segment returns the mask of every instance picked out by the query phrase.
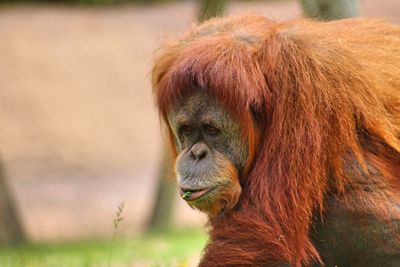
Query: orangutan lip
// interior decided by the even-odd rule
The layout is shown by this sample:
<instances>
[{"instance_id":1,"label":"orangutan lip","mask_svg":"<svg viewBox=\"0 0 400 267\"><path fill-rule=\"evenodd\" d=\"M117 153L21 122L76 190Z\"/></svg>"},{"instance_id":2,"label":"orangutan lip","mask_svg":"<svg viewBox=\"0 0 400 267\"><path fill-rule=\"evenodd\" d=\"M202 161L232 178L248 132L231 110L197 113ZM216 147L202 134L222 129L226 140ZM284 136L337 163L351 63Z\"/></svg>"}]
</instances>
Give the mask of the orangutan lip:
<instances>
[{"instance_id":1,"label":"orangutan lip","mask_svg":"<svg viewBox=\"0 0 400 267\"><path fill-rule=\"evenodd\" d=\"M180 190L180 194L183 199L187 201L192 201L200 198L210 192L213 188L197 189L195 190L191 189L187 189L181 188Z\"/></svg>"}]
</instances>

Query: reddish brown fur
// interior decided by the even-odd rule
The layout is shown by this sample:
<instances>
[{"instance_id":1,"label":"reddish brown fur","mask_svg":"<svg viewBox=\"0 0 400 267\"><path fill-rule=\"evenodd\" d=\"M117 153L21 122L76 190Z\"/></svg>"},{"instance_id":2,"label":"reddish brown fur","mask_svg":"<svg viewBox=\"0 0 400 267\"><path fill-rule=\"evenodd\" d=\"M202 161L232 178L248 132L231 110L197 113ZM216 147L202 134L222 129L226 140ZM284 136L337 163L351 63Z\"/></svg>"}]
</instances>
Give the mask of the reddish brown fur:
<instances>
[{"instance_id":1,"label":"reddish brown fur","mask_svg":"<svg viewBox=\"0 0 400 267\"><path fill-rule=\"evenodd\" d=\"M344 20L326 23L321 23L304 20L278 23L256 15L242 15L219 19L214 19L194 28L181 38L164 46L161 50L153 71L153 79L156 101L162 116L165 120L171 106L189 91L199 87L216 97L242 126L244 138L248 139L250 154L247 175L240 177L243 189L238 208L220 218L212 220L211 240L206 249L201 266L228 266L277 264L281 262L289 262L296 266L306 265L315 260L321 260L318 253L308 236L314 212L322 213L324 206L324 197L329 191L345 195L347 186L356 186L362 175L349 175L344 168L346 157L355 157L366 172L366 161L377 168L384 176L383 184L387 185L386 193L394 198L399 198L400 148L400 27L379 21L363 19ZM251 114L251 109L258 113L259 127L255 126ZM370 204L378 208L384 203L378 198ZM327 183L329 176L335 176L334 182Z\"/></svg>"}]
</instances>

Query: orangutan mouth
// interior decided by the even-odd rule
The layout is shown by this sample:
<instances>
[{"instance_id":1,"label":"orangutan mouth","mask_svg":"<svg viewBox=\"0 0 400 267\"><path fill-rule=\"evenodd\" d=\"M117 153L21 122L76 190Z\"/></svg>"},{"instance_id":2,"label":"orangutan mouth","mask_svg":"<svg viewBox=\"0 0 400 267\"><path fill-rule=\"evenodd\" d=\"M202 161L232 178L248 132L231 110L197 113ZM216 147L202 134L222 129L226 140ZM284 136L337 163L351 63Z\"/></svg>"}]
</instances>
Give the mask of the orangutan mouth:
<instances>
[{"instance_id":1,"label":"orangutan mouth","mask_svg":"<svg viewBox=\"0 0 400 267\"><path fill-rule=\"evenodd\" d=\"M191 189L187 189L181 188L180 191L180 196L186 201L192 201L200 198L204 196L212 190L214 188L196 189L197 190Z\"/></svg>"}]
</instances>

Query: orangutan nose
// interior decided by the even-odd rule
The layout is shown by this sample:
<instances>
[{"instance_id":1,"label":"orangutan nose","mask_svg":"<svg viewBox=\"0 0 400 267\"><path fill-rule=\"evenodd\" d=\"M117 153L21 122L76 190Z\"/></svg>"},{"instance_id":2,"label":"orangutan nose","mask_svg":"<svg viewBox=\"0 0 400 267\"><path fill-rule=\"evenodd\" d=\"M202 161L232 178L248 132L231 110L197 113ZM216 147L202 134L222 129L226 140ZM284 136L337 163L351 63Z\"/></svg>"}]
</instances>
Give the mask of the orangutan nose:
<instances>
[{"instance_id":1,"label":"orangutan nose","mask_svg":"<svg viewBox=\"0 0 400 267\"><path fill-rule=\"evenodd\" d=\"M210 151L208 146L204 143L197 143L193 145L190 151L190 157L194 160L199 161L203 159L208 155Z\"/></svg>"}]
</instances>

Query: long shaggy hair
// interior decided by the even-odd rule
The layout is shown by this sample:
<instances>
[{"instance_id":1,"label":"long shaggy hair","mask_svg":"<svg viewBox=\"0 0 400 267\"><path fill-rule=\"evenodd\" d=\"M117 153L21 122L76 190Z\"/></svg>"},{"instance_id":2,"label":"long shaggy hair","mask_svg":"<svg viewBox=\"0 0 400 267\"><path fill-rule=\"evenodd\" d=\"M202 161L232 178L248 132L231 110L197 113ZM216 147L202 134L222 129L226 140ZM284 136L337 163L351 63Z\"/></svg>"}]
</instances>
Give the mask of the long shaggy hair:
<instances>
[{"instance_id":1,"label":"long shaggy hair","mask_svg":"<svg viewBox=\"0 0 400 267\"><path fill-rule=\"evenodd\" d=\"M213 19L199 26L195 26L179 39L171 41L161 47L153 71L153 85L156 103L162 117L165 121L170 108L190 91L200 88L216 98L238 122L243 130L243 137L249 145L249 158L245 174L240 177L242 192L237 208L211 222L210 241L203 256L201 266L228 266L277 264L281 262L288 262L296 266L307 265L314 261L321 262L319 254L309 237L314 214L322 214L324 210L324 200L327 194L336 194L346 199L346 189L363 190L359 182L369 176L371 165L383 175L377 183L384 185L386 198L400 199L400 27L377 20L361 19L349 19L325 23L302 20L279 23L254 14L245 14L219 19ZM367 204L379 208L382 200L378 197ZM349 172L349 164L355 164L360 167Z\"/></svg>"}]
</instances>

